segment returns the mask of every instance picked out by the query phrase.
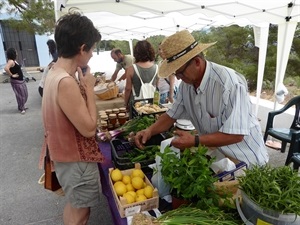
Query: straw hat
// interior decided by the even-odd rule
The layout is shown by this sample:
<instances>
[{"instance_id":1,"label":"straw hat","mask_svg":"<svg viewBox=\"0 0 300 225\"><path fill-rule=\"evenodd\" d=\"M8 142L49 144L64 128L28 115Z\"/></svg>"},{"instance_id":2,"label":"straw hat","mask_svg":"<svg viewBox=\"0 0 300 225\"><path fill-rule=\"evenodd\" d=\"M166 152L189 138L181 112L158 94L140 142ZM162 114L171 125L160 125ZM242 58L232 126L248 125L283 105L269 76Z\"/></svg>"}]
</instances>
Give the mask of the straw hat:
<instances>
[{"instance_id":1,"label":"straw hat","mask_svg":"<svg viewBox=\"0 0 300 225\"><path fill-rule=\"evenodd\" d=\"M159 69L159 77L166 78L177 70L183 65L198 54L216 43L216 42L212 43L202 44L198 43L190 33L188 30L183 30L172 35L165 39L161 44L161 48L166 58L163 61Z\"/></svg>"}]
</instances>

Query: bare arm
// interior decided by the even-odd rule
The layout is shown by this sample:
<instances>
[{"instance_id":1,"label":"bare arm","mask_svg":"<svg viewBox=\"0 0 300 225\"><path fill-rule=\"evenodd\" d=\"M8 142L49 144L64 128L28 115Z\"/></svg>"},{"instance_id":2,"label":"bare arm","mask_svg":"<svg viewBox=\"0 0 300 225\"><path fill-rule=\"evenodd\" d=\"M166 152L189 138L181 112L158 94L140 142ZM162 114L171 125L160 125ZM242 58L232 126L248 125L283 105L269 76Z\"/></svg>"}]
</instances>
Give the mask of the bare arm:
<instances>
[{"instance_id":1,"label":"bare arm","mask_svg":"<svg viewBox=\"0 0 300 225\"><path fill-rule=\"evenodd\" d=\"M137 133L135 137L135 143L138 148L142 148L145 146L143 146L146 142L148 140L154 135L161 133L168 130L173 125L176 120L172 118L166 113L164 113L164 114L160 116L158 120L148 128Z\"/></svg>"},{"instance_id":2,"label":"bare arm","mask_svg":"<svg viewBox=\"0 0 300 225\"><path fill-rule=\"evenodd\" d=\"M168 99L172 104L174 100L173 98L174 96L174 92L175 78L175 74L174 76L173 74L169 76L169 80L170 84L169 86L170 86Z\"/></svg>"},{"instance_id":3,"label":"bare arm","mask_svg":"<svg viewBox=\"0 0 300 225\"><path fill-rule=\"evenodd\" d=\"M118 73L120 70L118 69L116 69L111 77L111 81L115 81L117 77Z\"/></svg>"},{"instance_id":4,"label":"bare arm","mask_svg":"<svg viewBox=\"0 0 300 225\"><path fill-rule=\"evenodd\" d=\"M70 121L81 134L86 137L91 137L95 135L97 123L97 118L96 107L93 88L95 83L95 79L91 73L89 67L84 78L80 69L78 66L77 70L79 75L80 82L86 90L87 102L82 98L79 87L74 78L70 77L61 80L59 84L58 91L58 102L62 110Z\"/></svg>"},{"instance_id":5,"label":"bare arm","mask_svg":"<svg viewBox=\"0 0 300 225\"><path fill-rule=\"evenodd\" d=\"M127 69L126 69L124 74L118 79L118 81L125 80L127 77Z\"/></svg>"},{"instance_id":6,"label":"bare arm","mask_svg":"<svg viewBox=\"0 0 300 225\"><path fill-rule=\"evenodd\" d=\"M18 77L20 76L17 74L13 74L10 72L10 68L14 66L15 64L16 63L12 60L8 60L8 61L5 66L4 69L7 74L11 77L17 78Z\"/></svg>"},{"instance_id":7,"label":"bare arm","mask_svg":"<svg viewBox=\"0 0 300 225\"><path fill-rule=\"evenodd\" d=\"M199 136L199 140L200 144L205 146L208 147L218 147L225 146L241 142L243 140L244 136L245 135L240 135L228 134L220 132L213 132L215 133L207 134ZM175 133L177 137L176 138L172 140L172 145L182 150L192 147L195 145L195 136L190 133L191 132L177 130Z\"/></svg>"},{"instance_id":8,"label":"bare arm","mask_svg":"<svg viewBox=\"0 0 300 225\"><path fill-rule=\"evenodd\" d=\"M133 71L133 66L130 66L127 70L126 77L127 75L126 80L125 92L124 101L126 107L127 107L129 103L130 97L132 90L132 80L134 69Z\"/></svg>"}]
</instances>

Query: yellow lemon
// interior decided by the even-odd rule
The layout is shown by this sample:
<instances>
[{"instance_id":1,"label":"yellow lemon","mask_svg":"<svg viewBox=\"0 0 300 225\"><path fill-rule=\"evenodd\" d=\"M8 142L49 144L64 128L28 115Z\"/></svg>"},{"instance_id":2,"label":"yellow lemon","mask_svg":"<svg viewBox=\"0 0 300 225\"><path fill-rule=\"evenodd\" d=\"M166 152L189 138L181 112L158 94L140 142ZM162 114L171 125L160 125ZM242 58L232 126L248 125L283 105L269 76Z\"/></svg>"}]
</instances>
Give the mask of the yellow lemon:
<instances>
[{"instance_id":1,"label":"yellow lemon","mask_svg":"<svg viewBox=\"0 0 300 225\"><path fill-rule=\"evenodd\" d=\"M114 182L121 181L123 177L123 176L120 170L119 169L115 169L113 170L112 170L111 174L111 178L113 181Z\"/></svg>"},{"instance_id":2,"label":"yellow lemon","mask_svg":"<svg viewBox=\"0 0 300 225\"><path fill-rule=\"evenodd\" d=\"M130 204L135 202L135 198L130 194L128 192L123 195L123 196L126 200L127 204Z\"/></svg>"},{"instance_id":3,"label":"yellow lemon","mask_svg":"<svg viewBox=\"0 0 300 225\"><path fill-rule=\"evenodd\" d=\"M131 176L134 177L139 177L143 179L144 179L144 175L145 176L142 170L140 169L133 169Z\"/></svg>"},{"instance_id":4,"label":"yellow lemon","mask_svg":"<svg viewBox=\"0 0 300 225\"><path fill-rule=\"evenodd\" d=\"M144 201L147 200L146 196L142 195L138 195L136 199L136 202Z\"/></svg>"},{"instance_id":5,"label":"yellow lemon","mask_svg":"<svg viewBox=\"0 0 300 225\"><path fill-rule=\"evenodd\" d=\"M137 190L142 188L144 183L143 179L140 177L133 177L132 180L132 185L136 190L137 188Z\"/></svg>"},{"instance_id":6,"label":"yellow lemon","mask_svg":"<svg viewBox=\"0 0 300 225\"><path fill-rule=\"evenodd\" d=\"M139 195L144 195L144 189L140 189L136 191L136 194Z\"/></svg>"},{"instance_id":7,"label":"yellow lemon","mask_svg":"<svg viewBox=\"0 0 300 225\"><path fill-rule=\"evenodd\" d=\"M143 184L143 188L145 188L147 185L145 181Z\"/></svg>"},{"instance_id":8,"label":"yellow lemon","mask_svg":"<svg viewBox=\"0 0 300 225\"><path fill-rule=\"evenodd\" d=\"M115 182L113 186L114 186L114 188L119 185L124 183L122 181L118 181L116 182Z\"/></svg>"},{"instance_id":9,"label":"yellow lemon","mask_svg":"<svg viewBox=\"0 0 300 225\"><path fill-rule=\"evenodd\" d=\"M131 183L130 183L126 185L127 191L135 191L135 190Z\"/></svg>"},{"instance_id":10,"label":"yellow lemon","mask_svg":"<svg viewBox=\"0 0 300 225\"><path fill-rule=\"evenodd\" d=\"M131 179L129 175L124 175L122 179L122 182L125 184L130 184L131 183Z\"/></svg>"},{"instance_id":11,"label":"yellow lemon","mask_svg":"<svg viewBox=\"0 0 300 225\"><path fill-rule=\"evenodd\" d=\"M121 182L122 183L120 183L114 187L115 190L117 195L120 196L124 195L127 191L126 186L125 184Z\"/></svg>"},{"instance_id":12,"label":"yellow lemon","mask_svg":"<svg viewBox=\"0 0 300 225\"><path fill-rule=\"evenodd\" d=\"M135 200L137 196L137 193L133 191L128 191L127 193L133 196L134 198Z\"/></svg>"},{"instance_id":13,"label":"yellow lemon","mask_svg":"<svg viewBox=\"0 0 300 225\"><path fill-rule=\"evenodd\" d=\"M144 194L148 199L153 197L153 191L154 191L153 187L152 187L149 185L147 185L144 189Z\"/></svg>"}]
</instances>

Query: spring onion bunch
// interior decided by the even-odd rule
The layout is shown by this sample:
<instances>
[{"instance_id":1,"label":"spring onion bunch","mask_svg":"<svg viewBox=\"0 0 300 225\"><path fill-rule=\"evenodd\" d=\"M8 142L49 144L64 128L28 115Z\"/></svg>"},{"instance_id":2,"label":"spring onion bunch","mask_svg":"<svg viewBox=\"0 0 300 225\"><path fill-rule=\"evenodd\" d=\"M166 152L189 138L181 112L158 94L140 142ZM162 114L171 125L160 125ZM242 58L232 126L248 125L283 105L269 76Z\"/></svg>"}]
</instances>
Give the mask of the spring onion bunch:
<instances>
[{"instance_id":1,"label":"spring onion bunch","mask_svg":"<svg viewBox=\"0 0 300 225\"><path fill-rule=\"evenodd\" d=\"M165 213L154 221L154 224L165 225L240 225L242 222L235 219L231 213L226 213L219 209L215 208L207 210L202 210L198 208L191 206L183 206Z\"/></svg>"}]
</instances>

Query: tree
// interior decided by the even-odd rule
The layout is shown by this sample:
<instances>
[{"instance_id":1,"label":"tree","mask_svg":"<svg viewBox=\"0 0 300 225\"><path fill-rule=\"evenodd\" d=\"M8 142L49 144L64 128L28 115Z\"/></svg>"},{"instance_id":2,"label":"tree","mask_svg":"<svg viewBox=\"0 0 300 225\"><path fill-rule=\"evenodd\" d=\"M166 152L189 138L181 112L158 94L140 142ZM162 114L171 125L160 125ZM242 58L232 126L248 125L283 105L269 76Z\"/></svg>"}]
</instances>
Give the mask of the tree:
<instances>
[{"instance_id":1,"label":"tree","mask_svg":"<svg viewBox=\"0 0 300 225\"><path fill-rule=\"evenodd\" d=\"M0 8L1 12L6 11L12 18L7 20L11 27L20 30L24 30L30 33L41 34L39 35L46 34L52 34L54 31L55 23L54 2L50 0L2 0L0 3Z\"/></svg>"}]
</instances>

